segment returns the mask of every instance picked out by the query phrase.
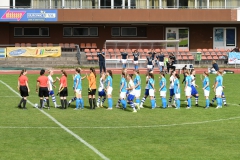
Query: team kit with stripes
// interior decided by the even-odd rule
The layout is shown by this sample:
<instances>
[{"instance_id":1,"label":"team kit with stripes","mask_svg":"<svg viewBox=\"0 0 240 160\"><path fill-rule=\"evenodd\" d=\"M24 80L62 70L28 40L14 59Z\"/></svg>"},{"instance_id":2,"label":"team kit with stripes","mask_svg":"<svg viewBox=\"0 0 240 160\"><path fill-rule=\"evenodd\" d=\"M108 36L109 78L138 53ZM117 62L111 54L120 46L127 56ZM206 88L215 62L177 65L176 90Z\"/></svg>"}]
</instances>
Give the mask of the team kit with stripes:
<instances>
[{"instance_id":1,"label":"team kit with stripes","mask_svg":"<svg viewBox=\"0 0 240 160\"><path fill-rule=\"evenodd\" d=\"M75 95L70 101L67 101L68 92L67 87L67 76L66 72L62 70L62 77L55 80L52 79L53 71L49 71L49 77L45 76L45 70L41 70L37 82L36 93L37 91L40 99L40 106L36 102L35 107L42 109L47 103L47 108L50 109L48 96L51 96L52 101L54 104L55 108L59 108L64 109L68 108L73 101L76 101L76 107L74 110L84 109L84 101L82 97L82 80L87 77L89 82L88 94L90 109L93 109L103 107L105 101L107 100L107 110L113 110L113 104L112 96L113 88L113 80L112 71L109 70L105 73L101 73L99 83L98 90L96 87L96 74L93 68L90 69L90 75L81 76L81 69L77 68L73 79L74 83L73 88ZM172 71L169 80L165 79L165 72L160 72L160 76L157 74L153 74L153 70L146 74L146 84L142 83L141 78L139 74L139 70L134 70L134 74L128 74L126 69L124 69L121 74L120 85L117 89L119 94L119 98L116 104L116 108L121 108L126 111L128 104L135 113L142 108L147 107L153 109L158 108L155 93L159 91L161 99L161 108L165 109L168 107L174 107L179 110L181 105L180 100L181 97L180 76L176 71ZM208 79L209 73L205 72L201 75L202 87L198 87L195 82L195 71L193 70L189 71L187 69L184 73L184 78L182 82L184 86L184 91L186 98L186 109L192 109L192 98L195 97L195 106L198 106L198 100L199 96L197 88L201 88L204 92L204 96L206 100L205 107L207 109L217 100L217 109L222 108L223 105L227 105L225 96L222 89L224 89L222 72L218 70L215 80L213 87L212 87L215 93L215 96L210 103L209 96L211 88L209 78ZM18 88L22 97L18 107L26 110L26 103L29 90L28 83L28 78L26 77L27 71L23 70L20 75L18 81ZM57 87L53 84L57 81L60 82L58 93L60 96L61 105L57 105L56 99L53 88ZM144 104L148 96L150 100L150 106L145 106ZM142 87L145 87L145 93L141 99L141 93ZM96 102L95 98L96 88L98 92L98 98ZM169 99L167 103L167 92L169 92Z\"/></svg>"}]
</instances>

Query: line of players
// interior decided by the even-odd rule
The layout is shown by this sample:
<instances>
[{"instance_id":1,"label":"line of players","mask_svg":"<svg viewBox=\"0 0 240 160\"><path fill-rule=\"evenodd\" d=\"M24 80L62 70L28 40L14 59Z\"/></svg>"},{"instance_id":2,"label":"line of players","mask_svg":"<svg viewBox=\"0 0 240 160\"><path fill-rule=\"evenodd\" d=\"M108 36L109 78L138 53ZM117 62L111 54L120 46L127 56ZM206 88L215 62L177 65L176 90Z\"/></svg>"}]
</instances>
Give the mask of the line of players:
<instances>
[{"instance_id":1,"label":"line of players","mask_svg":"<svg viewBox=\"0 0 240 160\"><path fill-rule=\"evenodd\" d=\"M122 73L121 77L119 93L120 93L119 99L116 106L118 108L121 103L124 110L127 108L127 103L133 108L133 112L137 112L137 109L143 108L143 105L147 97L149 96L151 101L151 107L152 109L156 108L155 91L157 87L155 85L154 75L151 71L146 74L146 81L145 94L141 101L140 99L141 93L141 78L139 75L139 71L135 69L134 73L135 77L131 74L127 74L126 68ZM84 105L81 93L82 91L82 79L86 77L81 77L80 73L81 69L77 68L74 77L74 90L77 96L69 101L68 106L66 97L68 96L67 89L67 75L65 71L62 71L62 77L59 79L58 77L54 82L52 78L53 71L49 71L49 77L44 76L45 70L40 70L40 76L37 81L37 87L35 91L39 93L40 101L40 109L43 105L45 101L49 109L49 102L48 97L51 96L54 103L55 107L59 107L56 102L53 90L54 84L58 79L60 81L60 85L59 90L62 108L67 108L72 101L77 100L76 109L80 109L84 108ZM108 110L112 110L113 103L112 98L113 85L112 73L109 69L106 73L102 73L101 76L98 91L99 96L97 102L97 107L102 107L105 100L108 99ZM196 89L197 85L195 83L195 72L193 69L190 74L188 70L184 72L185 77L183 83L185 83L184 89L188 104L187 109L191 109L191 96L195 97L196 106L198 106L198 93ZM173 105L178 109L180 108L180 77L174 70L170 77L170 90L169 88L170 95L168 103L169 107ZM218 71L218 75L215 80L214 90L216 97L212 99L212 103L217 99L217 108L222 108L222 100L225 106L226 105L226 101L223 91L222 93L224 87L222 83L223 82L222 73L221 71ZM28 86L28 80L26 76L27 72L24 69L20 74L18 82L18 88L23 98L22 98L19 105L19 109L23 103L25 109L26 102L26 98L30 90ZM166 93L167 93L167 81L163 72L161 72L159 79L160 79L159 84L160 87L159 90L162 102L162 107L165 108L167 107ZM209 101L210 86L209 82L208 73L204 71L203 76L204 76L203 83L204 96L206 97L206 109L212 104Z\"/></svg>"}]
</instances>

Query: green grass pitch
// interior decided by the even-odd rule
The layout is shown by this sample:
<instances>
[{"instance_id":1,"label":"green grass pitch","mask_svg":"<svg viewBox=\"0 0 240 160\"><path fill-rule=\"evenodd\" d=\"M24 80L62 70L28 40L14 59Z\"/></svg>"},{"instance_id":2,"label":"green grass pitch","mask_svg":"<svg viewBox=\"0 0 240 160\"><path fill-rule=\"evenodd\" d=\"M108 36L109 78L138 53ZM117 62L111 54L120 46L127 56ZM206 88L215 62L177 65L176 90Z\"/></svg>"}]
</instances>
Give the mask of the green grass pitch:
<instances>
[{"instance_id":1,"label":"green grass pitch","mask_svg":"<svg viewBox=\"0 0 240 160\"><path fill-rule=\"evenodd\" d=\"M239 159L240 155L239 149L240 147L240 129L239 125L240 121L239 102L239 75L224 75L225 94L227 99L228 106L221 109L215 109L216 105L207 110L203 108L205 105L205 99L201 88L202 84L198 74L196 82L199 86L198 90L200 94L199 101L200 107L193 107L189 110L185 109L186 105L183 91L181 97L181 110L176 110L172 108L163 109L157 108L151 111L149 98L146 100L145 107L136 113L132 113L132 109L128 106L128 111L114 108L119 95L119 87L120 75L114 75L113 80L114 84L113 91L114 109L110 111L103 108L98 108L95 110L89 110L87 95L87 80L83 80L83 93L85 105L85 110L74 111L75 103L72 103L71 107L66 110L55 109L50 99L51 110L44 110L58 121L87 142L108 158L116 160L141 159L147 160L156 159L195 159L193 160L220 159ZM50 160L55 160L102 159L97 154L70 134L61 128L49 118L37 109L28 104L27 105L28 110L23 110L17 109L17 105L20 99L17 95L0 82L0 97L1 101L0 114L0 159L35 160L41 159ZM31 90L29 100L33 103L40 103L35 90L36 80L39 75L28 75ZM0 80L4 82L17 91L17 81L18 75L1 75ZM71 76L68 77L69 95L68 100L73 97L72 84ZM145 77L142 76L142 97L144 93L145 83ZM162 105L157 91L156 94L158 107ZM214 81L215 75L210 75L210 85L213 85ZM155 75L155 85L158 85L158 75ZM212 89L210 95L210 100L214 97L214 93ZM60 104L59 97L57 97L58 104ZM191 103L196 104L193 98ZM53 77L60 76L55 74Z\"/></svg>"}]
</instances>

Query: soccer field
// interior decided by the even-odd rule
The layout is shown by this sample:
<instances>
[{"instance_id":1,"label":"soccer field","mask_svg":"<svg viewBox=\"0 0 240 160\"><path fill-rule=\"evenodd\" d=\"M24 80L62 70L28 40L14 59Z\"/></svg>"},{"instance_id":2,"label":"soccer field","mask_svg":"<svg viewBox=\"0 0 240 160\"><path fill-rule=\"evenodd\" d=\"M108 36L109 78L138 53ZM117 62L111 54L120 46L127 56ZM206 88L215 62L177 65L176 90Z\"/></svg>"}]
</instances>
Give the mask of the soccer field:
<instances>
[{"instance_id":1,"label":"soccer field","mask_svg":"<svg viewBox=\"0 0 240 160\"><path fill-rule=\"evenodd\" d=\"M39 75L28 75L31 92L28 99L27 110L22 110L17 108L20 98L17 93L17 81L18 75L0 75L0 96L1 100L0 115L0 159L15 159L19 160L34 159L58 160L97 159L137 159L192 159L196 160L217 159L239 159L240 155L239 149L240 147L240 126L239 97L238 92L240 79L238 74L233 75L224 75L224 84L225 88L224 92L227 100L228 106L221 109L215 109L216 103L209 109L204 109L205 103L205 98L201 89L202 83L198 74L196 82L199 87L199 107L192 106L190 110L185 109L186 105L182 85L181 106L181 110L176 110L172 108L163 109L157 108L153 110L150 107L150 99L146 100L144 108L134 114L130 107L125 111L115 108L119 94L120 75L113 75L113 110L107 110L104 108L99 108L90 111L87 96L87 88L88 84L87 80L83 80L83 92L85 106L84 110L74 110L75 103L71 104L70 108L63 110L53 108L53 102L50 100L51 109L38 110L31 105L40 102L35 91L36 80ZM69 95L68 100L73 97L72 84L72 76L68 76ZM143 97L145 85L145 76L142 75L142 93L141 98ZM156 93L157 101L157 105L161 107L161 102L158 91ZM213 86L215 75L210 75L210 85ZM158 86L158 75L155 75L155 85ZM214 93L212 89L210 95L210 100L214 97ZM59 96L57 98L58 105L60 103ZM191 104L195 104L194 97ZM54 75L54 77L61 75Z\"/></svg>"}]
</instances>

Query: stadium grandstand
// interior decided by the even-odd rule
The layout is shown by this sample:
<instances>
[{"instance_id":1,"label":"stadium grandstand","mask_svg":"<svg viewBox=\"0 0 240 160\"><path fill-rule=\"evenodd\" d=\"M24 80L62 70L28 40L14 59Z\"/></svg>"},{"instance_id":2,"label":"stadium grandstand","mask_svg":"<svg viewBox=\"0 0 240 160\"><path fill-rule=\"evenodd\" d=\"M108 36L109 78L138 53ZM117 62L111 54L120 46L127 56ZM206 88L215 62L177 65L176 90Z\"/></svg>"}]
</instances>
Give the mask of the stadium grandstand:
<instances>
[{"instance_id":1,"label":"stadium grandstand","mask_svg":"<svg viewBox=\"0 0 240 160\"><path fill-rule=\"evenodd\" d=\"M59 66L65 66L90 65L97 64L97 52L103 49L106 53L106 59L119 59L121 50L127 50L129 53L136 49L141 54L140 59L145 59L148 52L153 48L157 52L162 52L166 57L170 53L174 53L179 63L184 64L198 64L211 65L211 60L216 60L221 64L227 64L228 53L235 48L240 45L239 37L240 37L240 0L130 0L41 0L5 0L0 2L0 34L1 32L0 45L1 50L0 66L6 66L23 67L27 66L36 67L46 66L50 67ZM149 41L171 41L178 40L178 46L174 46L170 44L162 45L136 45L132 47L128 45L106 47L106 41L118 41L123 39L125 42L138 41L139 43ZM52 53L56 48L54 47L60 47L61 57L57 56L42 58L36 57L30 58L18 57L15 55L22 53L27 48L36 49L32 52L40 55L47 54L40 49L46 49Z\"/></svg>"}]
</instances>

